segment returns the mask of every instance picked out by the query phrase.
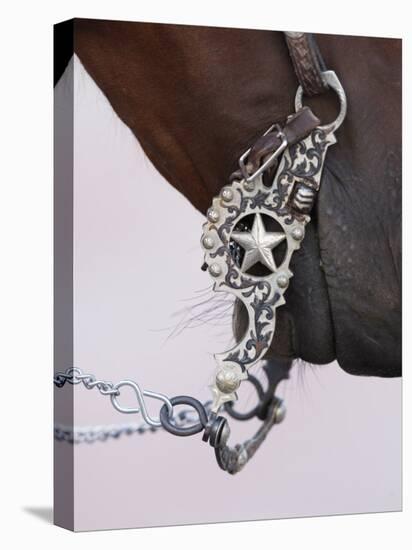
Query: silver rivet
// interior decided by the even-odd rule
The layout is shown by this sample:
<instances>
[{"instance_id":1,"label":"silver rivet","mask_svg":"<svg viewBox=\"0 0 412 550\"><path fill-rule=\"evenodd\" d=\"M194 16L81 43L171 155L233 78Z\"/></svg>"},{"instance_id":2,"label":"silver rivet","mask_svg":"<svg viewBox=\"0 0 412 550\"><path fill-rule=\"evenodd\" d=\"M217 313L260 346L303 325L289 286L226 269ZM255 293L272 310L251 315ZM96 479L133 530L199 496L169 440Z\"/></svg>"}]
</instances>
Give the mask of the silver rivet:
<instances>
[{"instance_id":1,"label":"silver rivet","mask_svg":"<svg viewBox=\"0 0 412 550\"><path fill-rule=\"evenodd\" d=\"M221 272L221 268L218 263L214 263L209 266L209 271L212 276L216 277L220 275L222 271Z\"/></svg>"},{"instance_id":2,"label":"silver rivet","mask_svg":"<svg viewBox=\"0 0 412 550\"><path fill-rule=\"evenodd\" d=\"M245 180L244 184L244 188L248 191L253 191L255 189L255 185L254 181L247 181Z\"/></svg>"},{"instance_id":3,"label":"silver rivet","mask_svg":"<svg viewBox=\"0 0 412 550\"><path fill-rule=\"evenodd\" d=\"M240 382L239 378L235 372L221 369L216 376L216 384L219 390L225 393L231 393L236 390L240 386Z\"/></svg>"},{"instance_id":4,"label":"silver rivet","mask_svg":"<svg viewBox=\"0 0 412 550\"><path fill-rule=\"evenodd\" d=\"M224 202L230 202L233 198L233 193L232 189L228 187L224 187L221 191L221 196Z\"/></svg>"},{"instance_id":5,"label":"silver rivet","mask_svg":"<svg viewBox=\"0 0 412 550\"><path fill-rule=\"evenodd\" d=\"M219 220L219 214L217 210L212 207L208 209L207 216L209 220L210 221L215 223L216 222Z\"/></svg>"},{"instance_id":6,"label":"silver rivet","mask_svg":"<svg viewBox=\"0 0 412 550\"><path fill-rule=\"evenodd\" d=\"M284 274L280 274L277 278L277 283L280 288L285 288L287 287L289 282L288 277Z\"/></svg>"},{"instance_id":7,"label":"silver rivet","mask_svg":"<svg viewBox=\"0 0 412 550\"><path fill-rule=\"evenodd\" d=\"M205 249L211 249L213 248L215 243L214 242L213 238L209 236L205 236L203 239L202 243Z\"/></svg>"},{"instance_id":8,"label":"silver rivet","mask_svg":"<svg viewBox=\"0 0 412 550\"><path fill-rule=\"evenodd\" d=\"M286 408L283 402L281 400L277 405L275 411L275 423L277 424L281 423L284 419L286 415Z\"/></svg>"},{"instance_id":9,"label":"silver rivet","mask_svg":"<svg viewBox=\"0 0 412 550\"><path fill-rule=\"evenodd\" d=\"M304 232L303 228L299 227L297 227L293 229L292 234L293 239L297 240L298 241L302 240L304 236Z\"/></svg>"}]
</instances>

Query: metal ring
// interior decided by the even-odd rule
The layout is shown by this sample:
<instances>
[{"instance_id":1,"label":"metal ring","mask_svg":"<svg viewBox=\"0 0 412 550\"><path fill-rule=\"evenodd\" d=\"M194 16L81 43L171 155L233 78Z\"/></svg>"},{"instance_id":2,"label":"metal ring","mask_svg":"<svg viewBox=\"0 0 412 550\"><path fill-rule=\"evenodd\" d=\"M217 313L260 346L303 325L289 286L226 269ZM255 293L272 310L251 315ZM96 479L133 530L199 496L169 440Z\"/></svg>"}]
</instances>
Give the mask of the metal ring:
<instances>
[{"instance_id":1,"label":"metal ring","mask_svg":"<svg viewBox=\"0 0 412 550\"><path fill-rule=\"evenodd\" d=\"M160 411L160 420L161 424L165 430L174 435L181 436L189 436L194 435L202 431L207 426L208 418L205 409L202 403L196 399L188 396L177 396L170 399L170 401L173 406L178 405L188 405L194 408L198 414L200 422L188 427L178 427L170 421L174 418L173 417L168 410L166 405L163 405Z\"/></svg>"},{"instance_id":2,"label":"metal ring","mask_svg":"<svg viewBox=\"0 0 412 550\"><path fill-rule=\"evenodd\" d=\"M253 375L249 374L247 379L245 381L249 381L255 388L257 392L259 400L258 404L252 409L246 413L242 413L235 410L233 406L233 402L227 402L224 406L227 413L234 418L241 421L250 419L257 415L261 407L262 403L261 403L265 397L265 393L261 384L259 380Z\"/></svg>"},{"instance_id":3,"label":"metal ring","mask_svg":"<svg viewBox=\"0 0 412 550\"><path fill-rule=\"evenodd\" d=\"M335 72L330 70L322 72L322 76L329 87L335 91L338 96L340 104L340 111L336 119L331 123L317 127L326 132L332 132L337 130L342 123L346 115L347 109L347 101L345 92ZM302 108L303 88L299 84L295 98L295 108L296 112Z\"/></svg>"}]
</instances>

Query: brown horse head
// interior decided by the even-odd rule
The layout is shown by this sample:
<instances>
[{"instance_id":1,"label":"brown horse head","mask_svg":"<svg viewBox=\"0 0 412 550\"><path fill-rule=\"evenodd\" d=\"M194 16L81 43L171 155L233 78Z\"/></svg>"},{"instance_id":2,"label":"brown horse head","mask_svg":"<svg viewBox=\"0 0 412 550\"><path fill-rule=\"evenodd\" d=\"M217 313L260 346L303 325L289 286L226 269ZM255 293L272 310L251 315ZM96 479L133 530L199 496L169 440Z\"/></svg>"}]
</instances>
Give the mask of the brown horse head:
<instances>
[{"instance_id":1,"label":"brown horse head","mask_svg":"<svg viewBox=\"0 0 412 550\"><path fill-rule=\"evenodd\" d=\"M337 136L339 143L328 152L318 202L301 249L295 254L291 267L294 274L287 296L287 304L278 310L277 329L272 348L277 355L300 358L320 365L336 358L343 369L354 374L397 376L401 370L401 260L401 40L327 35L318 35L317 40L327 66L336 72L345 89L348 101L347 117ZM74 20L74 50L122 120L128 125L159 172L203 214L237 165L238 156L272 123L282 121L292 112L297 82L282 32L87 20ZM329 93L312 100L309 104L324 123L335 117L336 98Z\"/></svg>"}]
</instances>

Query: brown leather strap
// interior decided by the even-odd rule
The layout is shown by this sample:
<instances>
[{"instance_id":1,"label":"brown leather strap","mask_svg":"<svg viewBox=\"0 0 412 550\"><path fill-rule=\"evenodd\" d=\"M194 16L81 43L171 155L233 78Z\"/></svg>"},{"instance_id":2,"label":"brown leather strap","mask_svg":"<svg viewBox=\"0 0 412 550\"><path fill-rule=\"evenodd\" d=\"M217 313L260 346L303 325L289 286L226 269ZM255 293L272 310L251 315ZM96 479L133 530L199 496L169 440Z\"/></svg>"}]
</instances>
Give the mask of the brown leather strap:
<instances>
[{"instance_id":1,"label":"brown leather strap","mask_svg":"<svg viewBox=\"0 0 412 550\"><path fill-rule=\"evenodd\" d=\"M296 74L305 94L311 96L323 93L329 88L322 77L322 72L326 70L325 64L321 55L314 36L310 34L298 32L284 32L286 41Z\"/></svg>"},{"instance_id":2,"label":"brown leather strap","mask_svg":"<svg viewBox=\"0 0 412 550\"><path fill-rule=\"evenodd\" d=\"M305 138L313 130L320 125L320 121L313 113L309 107L305 106L296 113L288 117L282 131L286 138L289 145L293 145ZM256 171L268 155L272 154L281 144L282 140L277 131L272 131L267 134L260 137L252 147L248 156L246 165L248 173L251 174ZM241 171L236 171L231 175L231 179L235 179L242 176ZM276 169L276 165L272 169Z\"/></svg>"},{"instance_id":3,"label":"brown leather strap","mask_svg":"<svg viewBox=\"0 0 412 550\"><path fill-rule=\"evenodd\" d=\"M305 106L298 112L288 117L285 125L282 130L288 142L288 145L293 145L301 140L305 137L315 128L320 125L320 121L313 113L309 107ZM273 131L263 136L256 141L251 150L248 157L248 169L250 172L257 170L263 159L277 149L281 144L281 139L278 135L278 132Z\"/></svg>"}]
</instances>

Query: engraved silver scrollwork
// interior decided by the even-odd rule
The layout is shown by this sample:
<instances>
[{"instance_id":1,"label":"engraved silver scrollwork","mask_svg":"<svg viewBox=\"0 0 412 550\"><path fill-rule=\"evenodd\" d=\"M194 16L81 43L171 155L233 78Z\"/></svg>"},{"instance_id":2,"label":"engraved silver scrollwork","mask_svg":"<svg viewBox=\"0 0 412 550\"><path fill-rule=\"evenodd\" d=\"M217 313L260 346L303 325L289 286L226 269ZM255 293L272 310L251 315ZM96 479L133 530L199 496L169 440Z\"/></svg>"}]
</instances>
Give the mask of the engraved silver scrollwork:
<instances>
[{"instance_id":1,"label":"engraved silver scrollwork","mask_svg":"<svg viewBox=\"0 0 412 550\"><path fill-rule=\"evenodd\" d=\"M300 142L286 148L280 160L276 174L270 187L265 185L262 172L252 179L236 180L224 187L220 195L214 198L203 228L202 244L205 252L205 263L214 281L214 290L220 292L230 292L242 301L248 316L248 327L242 339L230 350L214 355L217 365L216 379L212 386L213 400L212 410L217 412L224 403L236 400L236 392L242 380L247 379L247 371L263 357L270 346L275 332L276 309L285 303L284 295L293 275L289 268L292 255L299 248L304 237L305 227L310 220L309 214L320 186L321 176L327 148L336 142L334 131L341 123L346 111L346 101L343 90L335 74L328 72L329 78L328 83L338 93L341 103L341 111L336 121L325 126L319 126ZM286 249L281 260L276 263L273 252L281 240L286 241ZM262 272L250 272L254 261L267 269ZM278 229L274 231L267 228L264 220L273 220ZM235 243L240 247L243 262L233 253ZM301 105L301 93L298 89L296 104ZM243 219L248 221L246 227L240 228Z\"/></svg>"}]
</instances>

